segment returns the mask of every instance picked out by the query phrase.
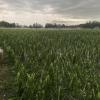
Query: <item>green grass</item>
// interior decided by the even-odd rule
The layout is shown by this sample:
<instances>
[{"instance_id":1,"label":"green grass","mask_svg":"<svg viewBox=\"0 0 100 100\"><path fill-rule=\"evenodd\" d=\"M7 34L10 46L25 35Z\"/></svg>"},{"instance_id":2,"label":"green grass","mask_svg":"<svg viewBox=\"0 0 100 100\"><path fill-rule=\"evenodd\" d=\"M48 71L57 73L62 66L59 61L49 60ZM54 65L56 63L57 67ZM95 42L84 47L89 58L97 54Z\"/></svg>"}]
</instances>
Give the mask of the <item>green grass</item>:
<instances>
[{"instance_id":1,"label":"green grass","mask_svg":"<svg viewBox=\"0 0 100 100\"><path fill-rule=\"evenodd\" d=\"M0 29L0 47L4 48L5 56L4 63L8 66L9 72L9 74L11 70L11 78L8 82L12 84L12 88L8 83L7 88L8 86L7 91L9 91L10 86L11 88L12 93L13 94L8 97L13 99L10 100L99 100L100 98L100 44L100 30L42 30L20 29Z\"/></svg>"}]
</instances>

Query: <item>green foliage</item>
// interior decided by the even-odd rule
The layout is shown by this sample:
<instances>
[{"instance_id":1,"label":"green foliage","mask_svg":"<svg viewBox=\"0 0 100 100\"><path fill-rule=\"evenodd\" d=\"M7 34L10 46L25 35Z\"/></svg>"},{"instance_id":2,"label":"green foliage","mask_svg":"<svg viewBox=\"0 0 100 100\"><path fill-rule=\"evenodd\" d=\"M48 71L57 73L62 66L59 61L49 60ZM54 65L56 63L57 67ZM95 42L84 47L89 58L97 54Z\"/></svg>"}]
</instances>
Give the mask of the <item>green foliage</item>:
<instances>
[{"instance_id":1,"label":"green foliage","mask_svg":"<svg viewBox=\"0 0 100 100\"><path fill-rule=\"evenodd\" d=\"M16 89L14 97L15 99L13 100L99 100L100 98L100 44L100 30L42 30L14 29L1 29L0 32L0 46L4 49L5 53L5 60L8 65L14 68L14 69L16 76L16 80L15 81L16 85L15 87Z\"/></svg>"}]
</instances>

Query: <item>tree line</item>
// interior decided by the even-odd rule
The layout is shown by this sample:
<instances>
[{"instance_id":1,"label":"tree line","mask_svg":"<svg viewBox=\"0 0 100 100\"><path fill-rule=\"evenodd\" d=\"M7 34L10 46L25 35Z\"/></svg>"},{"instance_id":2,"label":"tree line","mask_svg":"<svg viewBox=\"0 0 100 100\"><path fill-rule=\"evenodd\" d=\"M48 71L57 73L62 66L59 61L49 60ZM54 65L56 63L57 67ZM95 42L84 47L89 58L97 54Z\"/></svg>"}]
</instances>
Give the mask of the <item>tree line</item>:
<instances>
[{"instance_id":1,"label":"tree line","mask_svg":"<svg viewBox=\"0 0 100 100\"><path fill-rule=\"evenodd\" d=\"M4 21L0 21L0 27L12 28L19 27L21 26L15 23L11 23Z\"/></svg>"},{"instance_id":2,"label":"tree line","mask_svg":"<svg viewBox=\"0 0 100 100\"><path fill-rule=\"evenodd\" d=\"M63 24L51 23L46 23L44 27L43 25L38 23L35 23L32 25L27 26L29 25L20 25L16 23L11 23L4 21L0 21L0 28L92 28L90 29L96 28L100 28L100 22L94 21L90 21L86 23L77 25L67 25Z\"/></svg>"}]
</instances>

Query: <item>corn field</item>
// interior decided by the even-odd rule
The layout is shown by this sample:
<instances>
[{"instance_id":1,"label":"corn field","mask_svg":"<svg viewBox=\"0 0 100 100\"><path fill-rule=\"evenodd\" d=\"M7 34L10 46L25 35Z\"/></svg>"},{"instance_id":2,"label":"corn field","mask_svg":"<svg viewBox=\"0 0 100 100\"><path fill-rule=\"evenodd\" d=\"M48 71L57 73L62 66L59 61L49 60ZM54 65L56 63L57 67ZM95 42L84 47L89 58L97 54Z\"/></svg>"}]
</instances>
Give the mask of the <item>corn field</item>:
<instances>
[{"instance_id":1,"label":"corn field","mask_svg":"<svg viewBox=\"0 0 100 100\"><path fill-rule=\"evenodd\" d=\"M4 51L4 57L3 66L7 66L9 70L10 74L10 78L5 87L6 87L6 91L8 91L9 93L9 89L10 87L10 95L8 95L9 100L100 100L100 30L42 30L22 29L0 29L0 46Z\"/></svg>"}]
</instances>

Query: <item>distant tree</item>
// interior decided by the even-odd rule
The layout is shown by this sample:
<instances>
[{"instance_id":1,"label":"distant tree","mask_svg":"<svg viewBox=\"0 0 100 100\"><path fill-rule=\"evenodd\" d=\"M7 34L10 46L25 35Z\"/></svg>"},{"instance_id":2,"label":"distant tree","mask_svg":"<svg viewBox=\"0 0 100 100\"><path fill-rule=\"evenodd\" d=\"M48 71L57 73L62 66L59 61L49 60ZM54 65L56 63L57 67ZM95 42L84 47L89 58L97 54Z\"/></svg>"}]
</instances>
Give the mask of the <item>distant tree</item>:
<instances>
[{"instance_id":1,"label":"distant tree","mask_svg":"<svg viewBox=\"0 0 100 100\"><path fill-rule=\"evenodd\" d=\"M33 26L33 28L43 28L43 25L42 25L38 23L34 23Z\"/></svg>"},{"instance_id":2,"label":"distant tree","mask_svg":"<svg viewBox=\"0 0 100 100\"><path fill-rule=\"evenodd\" d=\"M4 27L11 28L15 28L16 26L16 24L15 23L11 23L4 21L0 21L0 27Z\"/></svg>"},{"instance_id":3,"label":"distant tree","mask_svg":"<svg viewBox=\"0 0 100 100\"><path fill-rule=\"evenodd\" d=\"M29 25L29 28L43 28L43 25L42 25L38 23L34 23L33 25Z\"/></svg>"},{"instance_id":4,"label":"distant tree","mask_svg":"<svg viewBox=\"0 0 100 100\"><path fill-rule=\"evenodd\" d=\"M45 28L66 28L66 25L64 24L59 24L53 23L55 24L47 23L45 24Z\"/></svg>"},{"instance_id":5,"label":"distant tree","mask_svg":"<svg viewBox=\"0 0 100 100\"><path fill-rule=\"evenodd\" d=\"M33 26L31 25L29 25L29 28L33 28Z\"/></svg>"},{"instance_id":6,"label":"distant tree","mask_svg":"<svg viewBox=\"0 0 100 100\"><path fill-rule=\"evenodd\" d=\"M79 27L86 28L94 28L99 27L100 29L100 22L94 21L92 21L94 22L90 21L84 24L80 24Z\"/></svg>"},{"instance_id":7,"label":"distant tree","mask_svg":"<svg viewBox=\"0 0 100 100\"><path fill-rule=\"evenodd\" d=\"M9 27L9 23L4 21L1 21L0 23L0 27Z\"/></svg>"}]
</instances>

